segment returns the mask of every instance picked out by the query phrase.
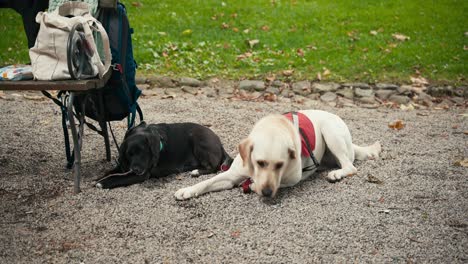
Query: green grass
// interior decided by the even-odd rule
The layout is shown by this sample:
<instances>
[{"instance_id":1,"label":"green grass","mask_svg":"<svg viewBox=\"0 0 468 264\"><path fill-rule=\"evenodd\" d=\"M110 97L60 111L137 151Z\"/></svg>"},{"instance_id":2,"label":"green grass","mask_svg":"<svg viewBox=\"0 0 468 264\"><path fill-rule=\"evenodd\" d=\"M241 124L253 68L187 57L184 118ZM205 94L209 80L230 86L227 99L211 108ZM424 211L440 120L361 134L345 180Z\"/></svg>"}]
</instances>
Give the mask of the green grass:
<instances>
[{"instance_id":1,"label":"green grass","mask_svg":"<svg viewBox=\"0 0 468 264\"><path fill-rule=\"evenodd\" d=\"M180 0L176 1L160 0L140 0L141 7L132 6L132 1L125 1L134 33L133 37L135 57L139 65L139 74L158 74L204 78L215 76L230 78L254 77L259 78L275 74L280 77L283 70L294 69L293 79L314 79L320 71L323 79L339 81L388 81L405 82L417 71L431 81L465 82L467 56L468 36L463 35L468 29L468 0L355 0L351 1L263 0L227 0L223 1L205 0ZM0 10L0 27L0 33L4 37L0 44L0 64L27 61L26 41L19 18L13 11ZM399 41L392 37L395 32L410 37L409 41ZM260 43L251 48L245 41L258 39ZM243 54L252 55L244 59L237 58ZM376 36L369 33L377 30ZM327 69L330 75L323 73Z\"/></svg>"}]
</instances>

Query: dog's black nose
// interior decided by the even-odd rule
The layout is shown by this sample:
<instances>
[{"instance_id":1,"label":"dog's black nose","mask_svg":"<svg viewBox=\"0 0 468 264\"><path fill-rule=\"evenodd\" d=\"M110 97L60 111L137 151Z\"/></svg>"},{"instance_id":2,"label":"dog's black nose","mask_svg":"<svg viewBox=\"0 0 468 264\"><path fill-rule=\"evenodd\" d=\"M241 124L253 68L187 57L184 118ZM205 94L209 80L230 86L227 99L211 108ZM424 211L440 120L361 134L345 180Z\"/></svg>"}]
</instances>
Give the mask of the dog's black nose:
<instances>
[{"instance_id":1,"label":"dog's black nose","mask_svg":"<svg viewBox=\"0 0 468 264\"><path fill-rule=\"evenodd\" d=\"M266 197L271 197L273 192L272 192L271 188L266 188L262 189L262 195Z\"/></svg>"}]
</instances>

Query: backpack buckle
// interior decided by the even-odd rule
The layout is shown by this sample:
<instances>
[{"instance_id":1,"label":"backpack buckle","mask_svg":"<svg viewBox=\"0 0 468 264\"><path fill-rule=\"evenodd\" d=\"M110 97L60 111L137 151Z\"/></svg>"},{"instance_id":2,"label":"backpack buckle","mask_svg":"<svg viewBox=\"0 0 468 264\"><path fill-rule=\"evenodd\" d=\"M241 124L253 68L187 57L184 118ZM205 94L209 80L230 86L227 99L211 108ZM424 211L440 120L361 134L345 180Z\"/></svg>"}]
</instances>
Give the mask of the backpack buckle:
<instances>
[{"instance_id":1,"label":"backpack buckle","mask_svg":"<svg viewBox=\"0 0 468 264\"><path fill-rule=\"evenodd\" d=\"M122 74L123 72L123 68L121 64L113 64L111 65L113 70L118 71Z\"/></svg>"}]
</instances>

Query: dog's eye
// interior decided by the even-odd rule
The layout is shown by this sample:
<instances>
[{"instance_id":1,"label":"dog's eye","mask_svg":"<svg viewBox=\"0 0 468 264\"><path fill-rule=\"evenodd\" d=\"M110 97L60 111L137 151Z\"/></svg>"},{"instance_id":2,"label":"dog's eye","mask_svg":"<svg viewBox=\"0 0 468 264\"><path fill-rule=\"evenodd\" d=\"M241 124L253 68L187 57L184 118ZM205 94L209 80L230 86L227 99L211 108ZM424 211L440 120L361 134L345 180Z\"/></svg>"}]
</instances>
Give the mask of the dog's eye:
<instances>
[{"instance_id":1,"label":"dog's eye","mask_svg":"<svg viewBox=\"0 0 468 264\"><path fill-rule=\"evenodd\" d=\"M259 167L263 168L267 166L269 164L267 162L262 160L258 160L257 163L259 166Z\"/></svg>"},{"instance_id":2,"label":"dog's eye","mask_svg":"<svg viewBox=\"0 0 468 264\"><path fill-rule=\"evenodd\" d=\"M282 168L283 166L283 162L279 162L275 164L275 169L278 170Z\"/></svg>"}]
</instances>

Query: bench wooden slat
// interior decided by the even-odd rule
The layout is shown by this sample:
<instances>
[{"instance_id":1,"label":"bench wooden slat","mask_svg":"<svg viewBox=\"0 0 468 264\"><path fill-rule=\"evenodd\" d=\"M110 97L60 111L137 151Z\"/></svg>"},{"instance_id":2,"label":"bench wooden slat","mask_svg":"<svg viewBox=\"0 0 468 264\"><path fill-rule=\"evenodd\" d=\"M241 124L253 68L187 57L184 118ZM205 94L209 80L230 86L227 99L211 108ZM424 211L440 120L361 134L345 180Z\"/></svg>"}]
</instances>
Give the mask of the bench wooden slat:
<instances>
[{"instance_id":1,"label":"bench wooden slat","mask_svg":"<svg viewBox=\"0 0 468 264\"><path fill-rule=\"evenodd\" d=\"M24 81L0 81L0 90L54 90L77 91L84 91L92 89L100 88L104 87L104 86L110 77L111 73L110 69L105 76L101 79L72 80L52 81L36 81L32 80Z\"/></svg>"}]
</instances>

